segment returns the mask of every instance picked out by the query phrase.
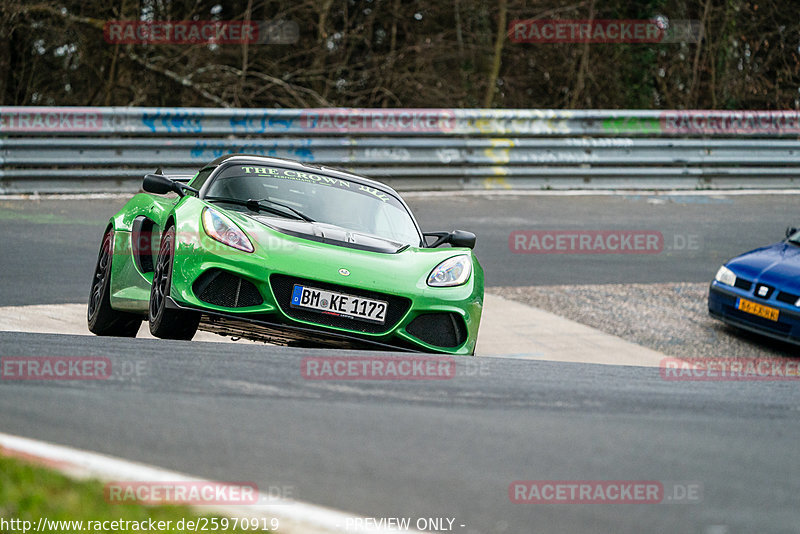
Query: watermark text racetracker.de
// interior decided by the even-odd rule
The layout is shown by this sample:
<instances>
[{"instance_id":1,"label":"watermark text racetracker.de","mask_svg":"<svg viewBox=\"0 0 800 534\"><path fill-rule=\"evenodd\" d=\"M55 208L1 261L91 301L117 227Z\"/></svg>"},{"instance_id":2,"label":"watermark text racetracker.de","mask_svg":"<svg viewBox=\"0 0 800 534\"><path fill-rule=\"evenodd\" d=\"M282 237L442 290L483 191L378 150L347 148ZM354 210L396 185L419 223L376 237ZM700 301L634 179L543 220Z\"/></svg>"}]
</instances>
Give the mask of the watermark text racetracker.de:
<instances>
[{"instance_id":1,"label":"watermark text racetracker.de","mask_svg":"<svg viewBox=\"0 0 800 534\"><path fill-rule=\"evenodd\" d=\"M651 19L542 19L512 20L508 26L508 39L514 43L548 44L559 43L584 43L593 44L616 43L651 43L698 42L701 34L701 25L699 20L670 20L665 17L658 17Z\"/></svg>"},{"instance_id":2,"label":"watermark text racetracker.de","mask_svg":"<svg viewBox=\"0 0 800 534\"><path fill-rule=\"evenodd\" d=\"M800 363L796 360L772 358L741 358L737 357L719 358L712 357L682 358L667 357L661 360L659 368L662 379L666 381L773 381L800 380Z\"/></svg>"},{"instance_id":3,"label":"watermark text racetracker.de","mask_svg":"<svg viewBox=\"0 0 800 534\"><path fill-rule=\"evenodd\" d=\"M103 115L95 109L89 108L21 107L0 107L0 132L89 132L98 131L103 128Z\"/></svg>"},{"instance_id":4,"label":"watermark text racetracker.de","mask_svg":"<svg viewBox=\"0 0 800 534\"><path fill-rule=\"evenodd\" d=\"M459 377L484 376L488 375L488 363L473 359L455 358L451 356L365 356L304 357L301 361L301 376L307 380L430 380L449 380Z\"/></svg>"},{"instance_id":5,"label":"watermark text racetracker.de","mask_svg":"<svg viewBox=\"0 0 800 534\"><path fill-rule=\"evenodd\" d=\"M202 254L210 256L240 256L243 252L224 243L217 241L203 233L181 231L176 233L173 253L176 257L181 256L197 257ZM141 232L135 235L128 234L124 232L116 232L112 255L128 258L132 255L157 257L161 248L162 235L152 232ZM252 240L262 254L290 254L298 251L300 247L297 243L290 240L281 238L266 232L260 232L255 235L251 234Z\"/></svg>"},{"instance_id":6,"label":"watermark text racetracker.de","mask_svg":"<svg viewBox=\"0 0 800 534\"><path fill-rule=\"evenodd\" d=\"M179 505L252 505L260 503L261 494L257 485L252 482L179 481L117 481L107 483L104 487L104 497L109 504L127 504L162 505L172 504ZM291 498L293 494L293 487L276 486L269 489L268 499L284 499Z\"/></svg>"},{"instance_id":7,"label":"watermark text racetracker.de","mask_svg":"<svg viewBox=\"0 0 800 534\"><path fill-rule=\"evenodd\" d=\"M170 20L152 21L130 20L113 20L105 23L103 29L104 40L110 44L147 45L237 44L295 44L299 37L299 25L292 21L256 21Z\"/></svg>"},{"instance_id":8,"label":"watermark text racetracker.de","mask_svg":"<svg viewBox=\"0 0 800 534\"><path fill-rule=\"evenodd\" d=\"M36 380L51 380L74 381L121 379L142 377L147 374L147 366L145 360L113 360L107 357L87 356L1 356L0 361L0 380L9 381Z\"/></svg>"},{"instance_id":9,"label":"watermark text racetracker.de","mask_svg":"<svg viewBox=\"0 0 800 534\"><path fill-rule=\"evenodd\" d=\"M702 502L703 485L696 481L620 480L518 480L509 484L508 493L511 502L519 504L660 504L664 503L677 504L687 504Z\"/></svg>"},{"instance_id":10,"label":"watermark text racetracker.de","mask_svg":"<svg viewBox=\"0 0 800 534\"><path fill-rule=\"evenodd\" d=\"M518 230L510 232L508 241L509 250L515 254L639 254L688 253L700 250L702 246L701 236L697 234L682 234L664 235L661 231L649 230L577 230L549 229L547 230Z\"/></svg>"},{"instance_id":11,"label":"watermark text racetracker.de","mask_svg":"<svg viewBox=\"0 0 800 534\"><path fill-rule=\"evenodd\" d=\"M294 503L296 498L296 488L290 485L271 485L261 488L253 482L229 482L202 480L191 480L171 481L158 480L154 481L109 481L104 487L104 498L109 504L116 505L137 504L149 506L160 505L174 505L197 506L220 505L242 506L253 505L289 505Z\"/></svg>"}]
</instances>

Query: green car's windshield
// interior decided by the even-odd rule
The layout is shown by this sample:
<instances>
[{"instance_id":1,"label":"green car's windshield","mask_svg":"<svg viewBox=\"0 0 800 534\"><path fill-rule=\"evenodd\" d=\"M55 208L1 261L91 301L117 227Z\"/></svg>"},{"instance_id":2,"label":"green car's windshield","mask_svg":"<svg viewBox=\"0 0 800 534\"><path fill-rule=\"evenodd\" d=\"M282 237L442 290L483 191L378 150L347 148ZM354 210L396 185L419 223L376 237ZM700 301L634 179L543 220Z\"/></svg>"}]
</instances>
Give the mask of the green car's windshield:
<instances>
[{"instance_id":1,"label":"green car's windshield","mask_svg":"<svg viewBox=\"0 0 800 534\"><path fill-rule=\"evenodd\" d=\"M244 164L236 164L228 167L215 177L204 194L205 198L220 197L244 201L256 199L263 200L265 205L285 206L317 222L331 224L357 232L373 235L404 244L419 246L421 239L411 215L397 198L381 190L359 183L331 176L318 172L308 172L292 169ZM271 210L271 214L281 216Z\"/></svg>"}]
</instances>

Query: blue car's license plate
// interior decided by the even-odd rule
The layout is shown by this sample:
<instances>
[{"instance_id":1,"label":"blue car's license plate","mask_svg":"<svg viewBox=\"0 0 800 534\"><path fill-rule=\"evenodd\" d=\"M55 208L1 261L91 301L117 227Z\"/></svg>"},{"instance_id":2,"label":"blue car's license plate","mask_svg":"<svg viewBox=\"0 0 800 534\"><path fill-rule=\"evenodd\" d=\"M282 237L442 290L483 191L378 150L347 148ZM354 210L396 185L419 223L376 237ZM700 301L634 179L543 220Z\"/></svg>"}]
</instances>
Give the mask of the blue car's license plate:
<instances>
[{"instance_id":1,"label":"blue car's license plate","mask_svg":"<svg viewBox=\"0 0 800 534\"><path fill-rule=\"evenodd\" d=\"M737 309L772 321L778 321L779 315L779 310L772 307L763 305L741 298L737 299Z\"/></svg>"},{"instance_id":2,"label":"blue car's license plate","mask_svg":"<svg viewBox=\"0 0 800 534\"><path fill-rule=\"evenodd\" d=\"M296 308L301 308L316 311L322 313L384 324L388 307L388 302L335 292L296 284L293 289L290 305Z\"/></svg>"}]
</instances>

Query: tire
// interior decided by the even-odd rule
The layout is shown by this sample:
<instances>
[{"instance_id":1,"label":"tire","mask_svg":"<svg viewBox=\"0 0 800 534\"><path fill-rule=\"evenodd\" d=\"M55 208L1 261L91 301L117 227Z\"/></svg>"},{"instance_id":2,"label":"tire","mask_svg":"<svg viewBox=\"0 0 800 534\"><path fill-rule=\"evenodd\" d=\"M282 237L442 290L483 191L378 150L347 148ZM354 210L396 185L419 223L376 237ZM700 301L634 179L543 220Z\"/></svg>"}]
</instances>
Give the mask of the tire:
<instances>
[{"instance_id":1,"label":"tire","mask_svg":"<svg viewBox=\"0 0 800 534\"><path fill-rule=\"evenodd\" d=\"M167 298L170 294L173 270L176 233L174 226L170 226L163 234L153 276L148 311L149 328L152 335L158 338L188 340L192 339L198 328L200 313L166 309Z\"/></svg>"},{"instance_id":2,"label":"tire","mask_svg":"<svg viewBox=\"0 0 800 534\"><path fill-rule=\"evenodd\" d=\"M114 233L113 229L109 228L104 235L98 257L91 288L87 314L88 327L91 332L100 336L135 337L144 318L140 315L114 310L110 304L110 288Z\"/></svg>"}]
</instances>

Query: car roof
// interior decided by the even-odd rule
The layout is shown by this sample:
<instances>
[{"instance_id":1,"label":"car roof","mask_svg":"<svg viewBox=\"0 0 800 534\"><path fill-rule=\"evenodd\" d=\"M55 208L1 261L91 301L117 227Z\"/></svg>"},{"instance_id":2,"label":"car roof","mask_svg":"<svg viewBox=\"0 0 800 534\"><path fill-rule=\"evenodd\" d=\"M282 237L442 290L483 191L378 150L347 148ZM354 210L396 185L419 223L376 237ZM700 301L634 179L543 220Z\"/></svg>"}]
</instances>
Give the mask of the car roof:
<instances>
[{"instance_id":1,"label":"car roof","mask_svg":"<svg viewBox=\"0 0 800 534\"><path fill-rule=\"evenodd\" d=\"M390 191L399 198L399 194L393 188L379 181L341 169L316 164L312 164L284 158L242 154L227 154L215 159L203 168L216 167L228 163L249 163L261 165L273 165L300 169L321 171L338 178L353 179L366 185L370 185Z\"/></svg>"}]
</instances>

